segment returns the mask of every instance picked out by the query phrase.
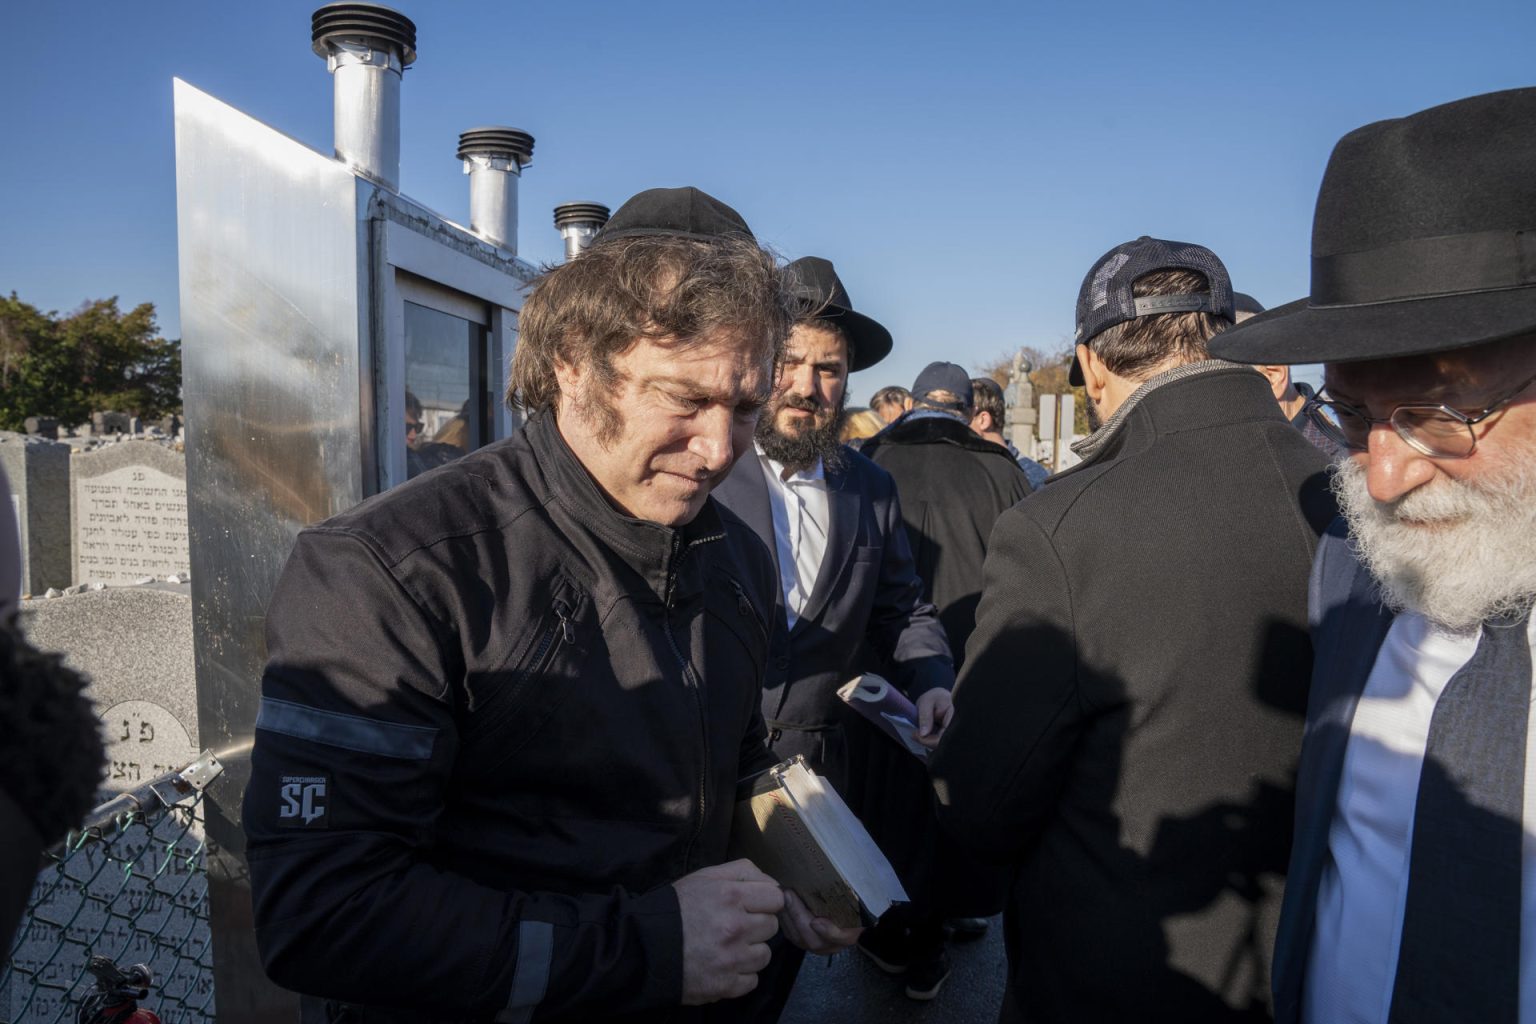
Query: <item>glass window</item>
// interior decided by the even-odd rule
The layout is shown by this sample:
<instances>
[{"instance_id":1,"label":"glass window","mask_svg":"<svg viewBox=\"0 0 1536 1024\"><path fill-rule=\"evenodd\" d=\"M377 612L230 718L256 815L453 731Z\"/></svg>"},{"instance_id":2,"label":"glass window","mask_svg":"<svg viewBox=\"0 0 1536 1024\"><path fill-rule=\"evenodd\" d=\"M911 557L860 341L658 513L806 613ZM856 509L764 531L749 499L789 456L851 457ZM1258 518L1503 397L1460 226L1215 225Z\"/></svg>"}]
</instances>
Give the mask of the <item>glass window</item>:
<instances>
[{"instance_id":1,"label":"glass window","mask_svg":"<svg viewBox=\"0 0 1536 1024\"><path fill-rule=\"evenodd\" d=\"M484 325L406 300L404 304L407 472L409 478L477 449L491 439L487 331Z\"/></svg>"}]
</instances>

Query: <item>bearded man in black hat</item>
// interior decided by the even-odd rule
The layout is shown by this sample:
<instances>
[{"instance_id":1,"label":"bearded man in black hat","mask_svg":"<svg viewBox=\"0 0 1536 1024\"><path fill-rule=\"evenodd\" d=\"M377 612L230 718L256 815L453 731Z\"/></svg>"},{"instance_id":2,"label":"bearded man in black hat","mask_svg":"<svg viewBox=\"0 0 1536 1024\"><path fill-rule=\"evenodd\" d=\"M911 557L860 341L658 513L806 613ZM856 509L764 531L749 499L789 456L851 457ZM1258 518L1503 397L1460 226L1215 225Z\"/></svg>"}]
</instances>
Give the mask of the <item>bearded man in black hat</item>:
<instances>
[{"instance_id":1,"label":"bearded man in black hat","mask_svg":"<svg viewBox=\"0 0 1536 1024\"><path fill-rule=\"evenodd\" d=\"M1536 757L1530 754L1536 593L1536 88L1479 96L1358 129L1337 143L1321 185L1314 221L1311 296L1253 319L1212 346L1219 356L1249 362L1324 362L1324 386L1308 415L1343 450L1334 482L1343 514L1320 545L1311 584L1311 618L1317 657L1297 792L1296 837L1273 971L1279 1021L1512 1022L1536 1019Z\"/></svg>"},{"instance_id":2,"label":"bearded man in black hat","mask_svg":"<svg viewBox=\"0 0 1536 1024\"><path fill-rule=\"evenodd\" d=\"M875 365L892 350L892 336L881 324L856 311L829 260L806 256L785 268L800 305L777 385L755 432L756 455L743 458L716 493L719 500L753 527L776 556L777 579L763 707L776 757L802 755L866 817L871 801L888 798L883 759L874 761L866 751L871 743L886 744L901 757L911 757L886 738L868 733L835 694L840 685L869 670L886 675L914 701L919 713L918 741L931 747L948 721L953 670L949 646L932 604L923 598L894 483L889 473L838 441L849 373ZM944 977L908 981L925 998L935 994ZM905 857L885 841L884 848L900 873ZM910 806L926 797L911 786L900 797ZM791 969L781 991L787 997Z\"/></svg>"},{"instance_id":3,"label":"bearded man in black hat","mask_svg":"<svg viewBox=\"0 0 1536 1024\"><path fill-rule=\"evenodd\" d=\"M746 859L725 863L737 781L771 764L759 705L772 607L754 596L774 589L772 557L748 528L709 497L750 443L791 318L779 270L735 211L694 188L645 191L622 206L586 253L544 275L524 304L508 395L530 414L520 433L433 470L301 533L268 609L268 655L244 809L258 947L274 981L329 1004L307 1006L305 1019L372 1021L742 1020L740 1005L678 1009L742 996L754 988L780 923L791 942L827 952L855 938L818 918Z\"/></svg>"},{"instance_id":4,"label":"bearded man in black hat","mask_svg":"<svg viewBox=\"0 0 1536 1024\"><path fill-rule=\"evenodd\" d=\"M1091 267L1079 294L1073 383L1083 384L1102 425L1073 449L1084 459L1000 516L988 544L982 595L955 698L955 715L931 763L942 821L957 839L1018 866L1004 920L1011 975L1002 1010L1006 1022L1248 1021L1268 1018L1268 959L1289 844L1291 788L1311 659L1306 630L1306 574L1319 535L1333 517L1321 455L1283 418L1264 379L1249 368L1207 358L1207 343L1233 321L1233 297L1225 266L1205 247L1142 237L1112 249Z\"/></svg>"}]
</instances>

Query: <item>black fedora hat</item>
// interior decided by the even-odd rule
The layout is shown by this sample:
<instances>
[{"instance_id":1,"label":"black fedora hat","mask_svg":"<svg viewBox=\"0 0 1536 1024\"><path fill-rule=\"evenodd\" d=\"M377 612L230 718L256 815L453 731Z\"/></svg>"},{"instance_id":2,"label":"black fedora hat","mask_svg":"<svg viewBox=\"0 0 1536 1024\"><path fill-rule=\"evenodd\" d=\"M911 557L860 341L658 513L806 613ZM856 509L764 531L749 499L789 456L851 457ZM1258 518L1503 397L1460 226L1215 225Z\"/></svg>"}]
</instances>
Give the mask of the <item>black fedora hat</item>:
<instances>
[{"instance_id":1,"label":"black fedora hat","mask_svg":"<svg viewBox=\"0 0 1536 1024\"><path fill-rule=\"evenodd\" d=\"M821 257L804 257L790 263L785 269L790 291L800 300L805 315L834 322L845 331L851 341L853 349L849 373L869 368L882 360L893 348L893 340L889 331L875 320L854 310L850 299L831 262Z\"/></svg>"},{"instance_id":2,"label":"black fedora hat","mask_svg":"<svg viewBox=\"0 0 1536 1024\"><path fill-rule=\"evenodd\" d=\"M1432 108L1407 117L1370 124L1346 135L1332 152L1320 189L1313 226L1311 296L1257 315L1213 338L1208 346L1215 357L1246 363L1350 362L1460 349L1536 330L1536 87L1481 95Z\"/></svg>"},{"instance_id":3,"label":"black fedora hat","mask_svg":"<svg viewBox=\"0 0 1536 1024\"><path fill-rule=\"evenodd\" d=\"M708 240L731 237L754 240L753 233L737 211L702 190L690 187L656 188L639 192L621 205L595 237L594 241L641 235L672 235Z\"/></svg>"}]
</instances>

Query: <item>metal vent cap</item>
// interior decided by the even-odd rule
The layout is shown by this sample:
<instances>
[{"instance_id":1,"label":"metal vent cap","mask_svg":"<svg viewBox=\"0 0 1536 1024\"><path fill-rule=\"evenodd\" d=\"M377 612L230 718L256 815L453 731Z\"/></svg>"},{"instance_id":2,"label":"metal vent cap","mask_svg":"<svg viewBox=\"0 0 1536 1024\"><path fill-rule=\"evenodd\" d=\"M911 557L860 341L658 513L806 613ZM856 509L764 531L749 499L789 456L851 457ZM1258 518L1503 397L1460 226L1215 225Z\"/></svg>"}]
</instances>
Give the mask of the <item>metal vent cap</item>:
<instances>
[{"instance_id":1,"label":"metal vent cap","mask_svg":"<svg viewBox=\"0 0 1536 1024\"><path fill-rule=\"evenodd\" d=\"M412 20L394 9L378 4L362 2L336 2L321 7L312 14L312 40L314 52L321 57L329 57L331 42L358 41L380 49L393 49L400 52L403 65L409 65L416 60L416 26Z\"/></svg>"},{"instance_id":2,"label":"metal vent cap","mask_svg":"<svg viewBox=\"0 0 1536 1024\"><path fill-rule=\"evenodd\" d=\"M599 228L607 223L611 212L609 207L600 203L579 201L560 204L554 208L554 224L557 229L572 224L593 224Z\"/></svg>"},{"instance_id":3,"label":"metal vent cap","mask_svg":"<svg viewBox=\"0 0 1536 1024\"><path fill-rule=\"evenodd\" d=\"M532 135L519 129L497 126L484 126L463 131L460 135L457 157L461 159L471 156L499 157L516 160L520 167L526 167L531 161L535 141Z\"/></svg>"}]
</instances>

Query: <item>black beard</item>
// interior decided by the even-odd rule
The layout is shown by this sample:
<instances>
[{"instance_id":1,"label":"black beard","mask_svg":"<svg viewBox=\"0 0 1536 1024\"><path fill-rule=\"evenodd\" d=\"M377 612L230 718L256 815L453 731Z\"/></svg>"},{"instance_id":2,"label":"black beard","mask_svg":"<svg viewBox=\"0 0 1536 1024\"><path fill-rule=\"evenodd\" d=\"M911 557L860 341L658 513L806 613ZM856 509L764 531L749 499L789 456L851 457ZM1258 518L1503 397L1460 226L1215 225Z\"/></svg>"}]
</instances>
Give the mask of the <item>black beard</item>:
<instances>
[{"instance_id":1,"label":"black beard","mask_svg":"<svg viewBox=\"0 0 1536 1024\"><path fill-rule=\"evenodd\" d=\"M800 471L810 468L820 458L826 470L841 469L845 460L840 434L845 417L846 393L835 414L828 423L811 429L797 436L784 435L774 425L778 410L786 406L777 403L762 416L756 429L755 440L767 457L793 471ZM791 403L789 407L804 408L804 406Z\"/></svg>"},{"instance_id":2,"label":"black beard","mask_svg":"<svg viewBox=\"0 0 1536 1024\"><path fill-rule=\"evenodd\" d=\"M1085 395L1084 399L1085 405L1085 411L1090 433L1097 431L1103 424L1104 420L1100 415L1096 403ZM1068 437L1072 435L1071 424L1064 424L1063 429Z\"/></svg>"}]
</instances>

